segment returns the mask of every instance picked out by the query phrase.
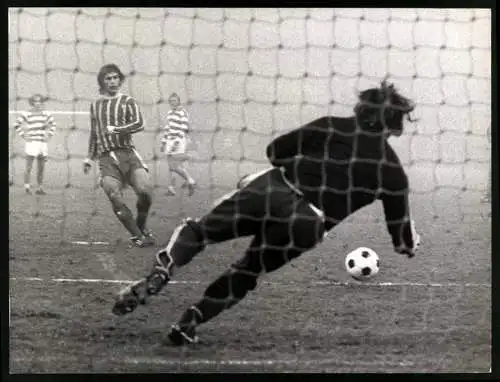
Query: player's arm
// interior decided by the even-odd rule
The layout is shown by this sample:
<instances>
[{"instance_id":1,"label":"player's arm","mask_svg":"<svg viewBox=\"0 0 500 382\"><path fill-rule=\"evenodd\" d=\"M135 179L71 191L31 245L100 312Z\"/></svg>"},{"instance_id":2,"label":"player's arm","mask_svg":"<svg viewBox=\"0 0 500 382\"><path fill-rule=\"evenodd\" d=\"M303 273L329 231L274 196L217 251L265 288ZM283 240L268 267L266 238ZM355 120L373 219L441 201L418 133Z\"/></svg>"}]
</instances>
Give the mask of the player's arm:
<instances>
[{"instance_id":1,"label":"player's arm","mask_svg":"<svg viewBox=\"0 0 500 382\"><path fill-rule=\"evenodd\" d=\"M120 126L114 126L113 133L122 134L132 134L144 130L145 125L143 116L138 104L134 99L130 97L126 103L126 117L127 124Z\"/></svg>"},{"instance_id":2,"label":"player's arm","mask_svg":"<svg viewBox=\"0 0 500 382\"><path fill-rule=\"evenodd\" d=\"M391 181L399 186L390 189L392 190L385 189L380 197L382 201L387 227L392 239L394 250L399 253L405 254L409 257L413 257L420 244L420 237L416 232L414 224L410 217L409 200L409 190L407 177L402 168L401 171L396 174Z\"/></svg>"},{"instance_id":3,"label":"player's arm","mask_svg":"<svg viewBox=\"0 0 500 382\"><path fill-rule=\"evenodd\" d=\"M97 122L95 117L94 112L93 106L91 106L90 113L90 131L88 145L88 153L87 157L84 161L84 173L88 173L90 169L91 165L90 161L96 159L97 155Z\"/></svg>"},{"instance_id":4,"label":"player's arm","mask_svg":"<svg viewBox=\"0 0 500 382\"><path fill-rule=\"evenodd\" d=\"M23 126L27 121L26 115L23 112L16 120L13 126L14 129L19 136L23 138L24 134Z\"/></svg>"},{"instance_id":5,"label":"player's arm","mask_svg":"<svg viewBox=\"0 0 500 382\"><path fill-rule=\"evenodd\" d=\"M184 108L186 118L187 128L188 128L186 133L189 134L192 132L192 126L189 112L185 109Z\"/></svg>"},{"instance_id":6,"label":"player's arm","mask_svg":"<svg viewBox=\"0 0 500 382\"><path fill-rule=\"evenodd\" d=\"M54 118L52 114L48 113L47 116L47 137L50 138L54 136L56 128L56 124Z\"/></svg>"},{"instance_id":7,"label":"player's arm","mask_svg":"<svg viewBox=\"0 0 500 382\"><path fill-rule=\"evenodd\" d=\"M170 130L170 119L169 119L171 112L170 114L170 110L167 114L167 121L163 128L163 136L160 141L161 145L160 147L160 151L163 152L165 151L166 144L168 139L167 138L169 134Z\"/></svg>"},{"instance_id":8,"label":"player's arm","mask_svg":"<svg viewBox=\"0 0 500 382\"><path fill-rule=\"evenodd\" d=\"M267 146L266 154L272 165L278 167L284 165L296 156L301 155L308 150L309 145L314 144L314 134L320 130L328 127L327 121L328 117L323 117L307 124L301 127L291 131L276 138Z\"/></svg>"}]
</instances>

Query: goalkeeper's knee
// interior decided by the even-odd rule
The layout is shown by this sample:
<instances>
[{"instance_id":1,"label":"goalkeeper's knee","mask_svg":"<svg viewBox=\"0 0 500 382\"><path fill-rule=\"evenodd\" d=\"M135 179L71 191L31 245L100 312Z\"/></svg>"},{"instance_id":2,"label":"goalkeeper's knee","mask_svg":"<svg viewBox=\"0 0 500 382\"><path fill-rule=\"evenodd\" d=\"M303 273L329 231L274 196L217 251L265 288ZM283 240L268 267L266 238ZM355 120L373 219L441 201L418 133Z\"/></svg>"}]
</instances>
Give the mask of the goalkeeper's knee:
<instances>
[{"instance_id":1,"label":"goalkeeper's knee","mask_svg":"<svg viewBox=\"0 0 500 382\"><path fill-rule=\"evenodd\" d=\"M198 222L188 218L183 223L175 229L166 247L158 253L157 258L158 265L169 269L173 266L180 267L190 262L196 254L202 251L205 247L205 242L203 232Z\"/></svg>"}]
</instances>

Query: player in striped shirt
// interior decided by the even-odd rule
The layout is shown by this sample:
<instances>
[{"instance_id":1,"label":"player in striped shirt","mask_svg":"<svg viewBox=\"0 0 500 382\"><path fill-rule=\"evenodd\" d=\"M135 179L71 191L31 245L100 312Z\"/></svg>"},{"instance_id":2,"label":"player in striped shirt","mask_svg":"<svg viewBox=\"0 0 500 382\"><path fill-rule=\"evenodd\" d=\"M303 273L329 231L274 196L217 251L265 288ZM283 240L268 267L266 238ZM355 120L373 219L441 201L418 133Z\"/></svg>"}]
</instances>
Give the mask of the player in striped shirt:
<instances>
[{"instance_id":1,"label":"player in striped shirt","mask_svg":"<svg viewBox=\"0 0 500 382\"><path fill-rule=\"evenodd\" d=\"M173 180L172 173L176 173L182 177L185 182L183 187L188 187L189 195L193 194L196 183L186 169L183 164L187 159L186 151L188 142L188 135L190 132L191 126L188 112L181 104L179 95L176 93L172 93L169 98L169 103L171 107L167 114L167 123L164 128L164 135L161 141L161 152L165 152L169 168L168 175L169 185L167 191L167 195L175 195L176 193L173 184Z\"/></svg>"},{"instance_id":2,"label":"player in striped shirt","mask_svg":"<svg viewBox=\"0 0 500 382\"><path fill-rule=\"evenodd\" d=\"M48 141L55 134L56 124L52 115L47 111L43 110L45 99L41 94L35 94L28 100L31 108L28 112L23 112L17 119L14 125L14 129L25 141L26 164L24 178L24 185L26 193L31 194L31 188L30 183L32 166L35 158L37 158L37 179L38 187L35 194L42 195L46 194L42 187L43 183L45 165L48 155Z\"/></svg>"},{"instance_id":3,"label":"player in striped shirt","mask_svg":"<svg viewBox=\"0 0 500 382\"><path fill-rule=\"evenodd\" d=\"M120 92L125 76L115 64L108 64L101 68L98 75L99 90L101 95L90 107L90 131L88 157L84 162L84 173L88 173L91 167L91 160L98 161L101 178L101 186L111 202L112 207L117 217L132 236L129 240L138 247L153 245L154 241L152 234L145 226L152 201L152 183L148 172L148 168L135 148L133 143L132 134L144 130L144 119L137 103L133 98ZM127 207L124 201L122 191L127 185L131 185L137 196L137 218L134 219L132 211Z\"/></svg>"}]
</instances>

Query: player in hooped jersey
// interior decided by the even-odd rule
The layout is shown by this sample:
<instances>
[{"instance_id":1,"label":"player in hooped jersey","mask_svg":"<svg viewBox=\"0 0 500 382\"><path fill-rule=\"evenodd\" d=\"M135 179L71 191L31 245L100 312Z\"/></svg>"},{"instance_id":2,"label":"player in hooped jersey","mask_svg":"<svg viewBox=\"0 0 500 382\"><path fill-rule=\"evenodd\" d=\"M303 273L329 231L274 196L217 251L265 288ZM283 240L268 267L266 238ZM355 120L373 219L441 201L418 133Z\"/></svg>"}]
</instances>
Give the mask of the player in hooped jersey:
<instances>
[{"instance_id":1,"label":"player in hooped jersey","mask_svg":"<svg viewBox=\"0 0 500 382\"><path fill-rule=\"evenodd\" d=\"M25 141L26 166L24 176L24 186L26 194L31 194L31 189L30 182L33 163L37 157L37 179L38 187L35 193L38 195L45 195L43 188L44 172L45 166L48 156L48 142L55 132L56 124L53 117L50 112L43 110L45 98L41 94L36 94L29 98L31 109L27 112L22 113L16 120L14 127L16 131Z\"/></svg>"},{"instance_id":2,"label":"player in hooped jersey","mask_svg":"<svg viewBox=\"0 0 500 382\"><path fill-rule=\"evenodd\" d=\"M413 257L421 240L410 217L408 179L397 155L388 141L389 136L402 134L404 117L411 121L410 114L414 107L413 102L399 94L394 86L383 82L381 86L361 92L352 117L323 116L277 138L268 145L266 153L272 167L247 177L240 182L240 189L223 199L200 219L188 219L174 231L166 247L156 254L153 269L146 277L120 291L112 311L118 315L128 314L150 297L157 294L168 284L177 269L187 264L209 244L246 236L254 237L243 258L210 284L199 301L187 308L168 334L169 341L175 345L197 342L196 328L242 300L248 293L256 288L259 276L276 270L318 245L326 233L356 211L378 200L382 201L387 226L395 252Z\"/></svg>"},{"instance_id":3,"label":"player in hooped jersey","mask_svg":"<svg viewBox=\"0 0 500 382\"><path fill-rule=\"evenodd\" d=\"M173 92L169 98L169 103L171 107L167 114L167 122L164 128L164 135L161 141L161 151L165 152L169 168L168 175L168 181L169 185L167 189L167 195L176 195L173 180L172 173L176 173L182 177L185 182L183 186L188 188L189 195L193 194L195 188L196 182L183 165L187 158L186 152L191 128L188 111L181 105L179 94Z\"/></svg>"},{"instance_id":4,"label":"player in hooped jersey","mask_svg":"<svg viewBox=\"0 0 500 382\"><path fill-rule=\"evenodd\" d=\"M84 162L84 172L88 173L91 167L91 160L98 161L101 179L101 186L109 199L117 217L132 236L130 240L135 246L142 247L155 244L152 233L145 227L152 202L152 183L148 172L148 168L134 146L132 136L133 134L144 130L144 119L137 103L132 97L119 91L126 77L115 64L107 64L100 69L97 79L101 96L90 105L90 130L88 156ZM137 196L137 216L135 220L132 212L126 205L124 201L122 191L127 185L131 185Z\"/></svg>"}]
</instances>

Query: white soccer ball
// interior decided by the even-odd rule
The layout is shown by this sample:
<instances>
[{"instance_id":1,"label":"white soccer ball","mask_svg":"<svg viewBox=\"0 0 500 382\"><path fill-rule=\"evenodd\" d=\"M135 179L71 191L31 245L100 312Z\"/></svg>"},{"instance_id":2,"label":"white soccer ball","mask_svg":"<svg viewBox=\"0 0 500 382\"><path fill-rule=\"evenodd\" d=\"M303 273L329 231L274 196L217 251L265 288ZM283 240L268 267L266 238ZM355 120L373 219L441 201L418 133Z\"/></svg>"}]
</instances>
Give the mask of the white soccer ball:
<instances>
[{"instance_id":1,"label":"white soccer ball","mask_svg":"<svg viewBox=\"0 0 500 382\"><path fill-rule=\"evenodd\" d=\"M360 247L347 254L345 261L345 265L347 270L351 277L359 281L363 281L368 279L376 275L379 271L380 260L379 257L375 251L369 248L364 247Z\"/></svg>"}]
</instances>

